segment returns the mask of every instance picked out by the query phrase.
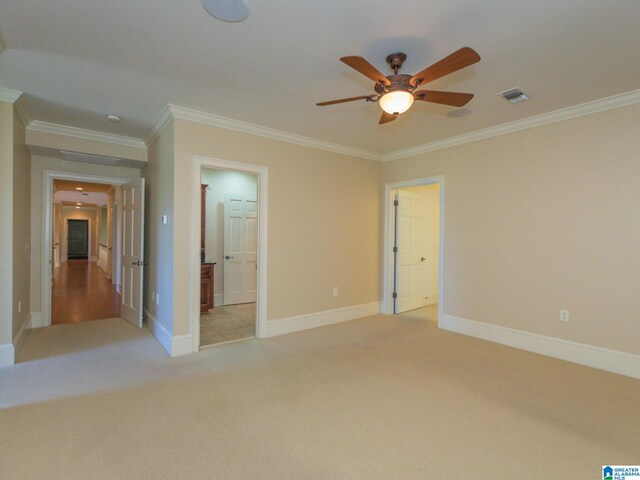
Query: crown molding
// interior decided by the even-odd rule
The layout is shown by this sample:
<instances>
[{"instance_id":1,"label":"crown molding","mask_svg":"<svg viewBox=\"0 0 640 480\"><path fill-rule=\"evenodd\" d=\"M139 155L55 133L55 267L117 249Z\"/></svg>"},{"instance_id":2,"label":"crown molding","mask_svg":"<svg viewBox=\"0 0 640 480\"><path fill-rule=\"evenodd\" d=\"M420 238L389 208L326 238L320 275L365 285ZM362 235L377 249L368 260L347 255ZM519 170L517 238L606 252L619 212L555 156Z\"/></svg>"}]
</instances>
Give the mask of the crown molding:
<instances>
[{"instance_id":1,"label":"crown molding","mask_svg":"<svg viewBox=\"0 0 640 480\"><path fill-rule=\"evenodd\" d=\"M73 137L88 140L98 141L113 144L129 147L146 149L146 144L142 139L101 132L45 122L34 120L28 126L29 131L48 133Z\"/></svg>"},{"instance_id":2,"label":"crown molding","mask_svg":"<svg viewBox=\"0 0 640 480\"><path fill-rule=\"evenodd\" d=\"M381 160L381 155L374 152L316 139L275 129L228 118L213 114L192 109L169 104L168 107L173 118L175 118L232 130L299 145L351 156L372 160Z\"/></svg>"},{"instance_id":3,"label":"crown molding","mask_svg":"<svg viewBox=\"0 0 640 480\"><path fill-rule=\"evenodd\" d=\"M163 109L159 116L158 116L151 129L144 137L144 141L147 146L150 146L157 138L167 126L173 118L169 103Z\"/></svg>"},{"instance_id":4,"label":"crown molding","mask_svg":"<svg viewBox=\"0 0 640 480\"><path fill-rule=\"evenodd\" d=\"M640 89L566 108L479 130L392 152L381 156L381 161L386 162L473 142L482 140L497 136L515 132L573 118L633 104L640 102Z\"/></svg>"},{"instance_id":5,"label":"crown molding","mask_svg":"<svg viewBox=\"0 0 640 480\"><path fill-rule=\"evenodd\" d=\"M23 92L11 89L5 88L0 86L0 101L11 103L14 103L22 96Z\"/></svg>"},{"instance_id":6,"label":"crown molding","mask_svg":"<svg viewBox=\"0 0 640 480\"><path fill-rule=\"evenodd\" d=\"M27 104L26 101L26 95L21 95L18 99L14 104L14 106L23 123L25 127L29 126L33 119Z\"/></svg>"}]
</instances>

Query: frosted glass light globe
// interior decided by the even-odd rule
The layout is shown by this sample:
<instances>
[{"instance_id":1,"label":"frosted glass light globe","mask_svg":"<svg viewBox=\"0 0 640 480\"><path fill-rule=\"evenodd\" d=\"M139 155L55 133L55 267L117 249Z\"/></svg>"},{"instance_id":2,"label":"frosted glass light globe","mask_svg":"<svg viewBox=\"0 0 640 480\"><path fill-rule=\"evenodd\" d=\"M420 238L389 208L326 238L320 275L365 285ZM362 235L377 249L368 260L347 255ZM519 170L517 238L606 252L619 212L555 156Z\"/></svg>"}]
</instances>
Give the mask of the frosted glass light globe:
<instances>
[{"instance_id":1,"label":"frosted glass light globe","mask_svg":"<svg viewBox=\"0 0 640 480\"><path fill-rule=\"evenodd\" d=\"M400 114L408 110L411 106L413 104L414 98L411 93L404 91L392 91L382 96L379 101L381 107L387 114Z\"/></svg>"}]
</instances>

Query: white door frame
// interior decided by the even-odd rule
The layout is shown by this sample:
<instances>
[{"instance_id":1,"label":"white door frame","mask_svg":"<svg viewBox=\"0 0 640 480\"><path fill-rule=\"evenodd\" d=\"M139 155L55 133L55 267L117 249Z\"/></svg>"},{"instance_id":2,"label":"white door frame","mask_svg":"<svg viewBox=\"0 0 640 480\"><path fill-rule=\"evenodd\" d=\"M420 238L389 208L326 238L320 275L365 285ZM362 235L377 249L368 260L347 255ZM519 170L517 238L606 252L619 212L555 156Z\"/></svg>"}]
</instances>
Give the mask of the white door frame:
<instances>
[{"instance_id":1,"label":"white door frame","mask_svg":"<svg viewBox=\"0 0 640 480\"><path fill-rule=\"evenodd\" d=\"M122 185L131 181L130 179L75 173L49 170L44 170L43 175L42 224L41 278L41 309L42 321L39 326L47 326L51 325L51 310L52 247L52 216L53 194L53 180L67 180L106 184L117 185Z\"/></svg>"},{"instance_id":2,"label":"white door frame","mask_svg":"<svg viewBox=\"0 0 640 480\"><path fill-rule=\"evenodd\" d=\"M445 179L443 175L438 175L385 184L384 197L385 204L384 209L384 229L383 272L382 285L383 293L382 314L393 314L393 302L392 293L394 282L394 256L392 251L394 244L395 223L394 196L396 191L401 188L438 184L440 188L439 227L439 237L438 294L438 324L441 328L444 315L444 303L445 299L444 282L444 245L445 191Z\"/></svg>"},{"instance_id":3,"label":"white door frame","mask_svg":"<svg viewBox=\"0 0 640 480\"><path fill-rule=\"evenodd\" d=\"M257 263L258 267L256 317L256 338L266 338L267 334L267 257L268 193L268 167L260 165L193 155L192 174L192 200L191 235L191 283L190 287L191 297L191 320L192 352L200 351L200 264L201 232L200 228L201 210L201 171L203 167L225 170L229 170L255 174L258 178L258 258Z\"/></svg>"}]
</instances>

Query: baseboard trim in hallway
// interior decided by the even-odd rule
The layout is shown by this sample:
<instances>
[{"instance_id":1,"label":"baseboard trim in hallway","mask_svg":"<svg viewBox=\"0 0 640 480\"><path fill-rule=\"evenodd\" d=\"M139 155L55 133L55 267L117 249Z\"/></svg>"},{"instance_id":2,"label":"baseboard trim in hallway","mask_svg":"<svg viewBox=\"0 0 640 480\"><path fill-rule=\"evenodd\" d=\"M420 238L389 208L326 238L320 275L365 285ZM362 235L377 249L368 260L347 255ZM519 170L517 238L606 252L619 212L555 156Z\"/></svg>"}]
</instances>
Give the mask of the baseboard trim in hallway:
<instances>
[{"instance_id":1,"label":"baseboard trim in hallway","mask_svg":"<svg viewBox=\"0 0 640 480\"><path fill-rule=\"evenodd\" d=\"M635 378L640 380L640 356L628 353L537 334L501 326L494 325L445 314L439 326L445 330L493 342L571 362Z\"/></svg>"},{"instance_id":2,"label":"baseboard trim in hallway","mask_svg":"<svg viewBox=\"0 0 640 480\"><path fill-rule=\"evenodd\" d=\"M145 323L147 327L170 356L174 357L193 353L192 339L191 335L172 336L170 332L146 309L144 311L145 319Z\"/></svg>"}]
</instances>

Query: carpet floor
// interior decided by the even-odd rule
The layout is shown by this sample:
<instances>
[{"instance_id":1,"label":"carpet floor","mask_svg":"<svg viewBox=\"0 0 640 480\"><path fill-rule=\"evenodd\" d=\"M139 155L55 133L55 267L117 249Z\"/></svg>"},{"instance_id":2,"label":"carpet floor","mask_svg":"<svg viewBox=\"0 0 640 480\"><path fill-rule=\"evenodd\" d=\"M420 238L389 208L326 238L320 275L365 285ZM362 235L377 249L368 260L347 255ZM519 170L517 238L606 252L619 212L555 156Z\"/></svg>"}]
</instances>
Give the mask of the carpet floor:
<instances>
[{"instance_id":1,"label":"carpet floor","mask_svg":"<svg viewBox=\"0 0 640 480\"><path fill-rule=\"evenodd\" d=\"M184 357L170 359L149 332L116 319L49 327L32 331L15 366L0 368L0 479L294 479L298 480L375 479L525 479L556 478L581 480L601 478L602 464L640 464L640 381L440 330L433 320L432 307L393 317L380 315L275 338L228 343Z\"/></svg>"}]
</instances>

